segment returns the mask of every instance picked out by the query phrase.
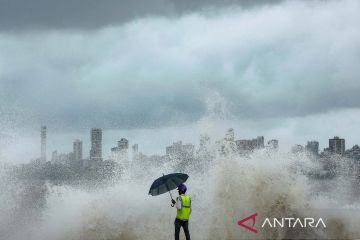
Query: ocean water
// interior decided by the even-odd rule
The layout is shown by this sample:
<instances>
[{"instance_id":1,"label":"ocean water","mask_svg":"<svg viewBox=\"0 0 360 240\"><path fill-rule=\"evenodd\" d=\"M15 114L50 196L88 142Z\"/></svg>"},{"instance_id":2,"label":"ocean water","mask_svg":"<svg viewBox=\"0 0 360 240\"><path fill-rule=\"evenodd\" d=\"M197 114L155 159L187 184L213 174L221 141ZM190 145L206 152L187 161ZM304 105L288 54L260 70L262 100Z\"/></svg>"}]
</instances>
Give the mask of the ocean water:
<instances>
[{"instance_id":1,"label":"ocean water","mask_svg":"<svg viewBox=\"0 0 360 240\"><path fill-rule=\"evenodd\" d=\"M320 169L322 165L303 154L297 155L262 149L246 157L231 155L209 159L198 160L190 163L182 170L190 176L187 182L188 193L192 198L192 213L190 223L190 232L193 239L205 240L232 239L263 239L267 238L278 239L353 239L360 238L359 192L357 180L346 169L346 165L342 168L338 167L337 177L330 179L316 179L309 177L309 172ZM120 178L110 182L99 188L84 188L77 186L69 186L53 185L45 181L22 182L7 175L4 166L1 170L0 217L0 238L12 240L28 239L33 240L90 240L173 239L174 229L175 209L170 206L170 195L166 194L154 197L147 194L152 182L163 174L177 171L177 163L169 162L161 166L151 167L131 166L123 172ZM289 228L261 229L258 221L255 226L259 231L255 234L239 226L236 221L255 213L260 216L293 217L319 216L325 219L328 228ZM177 195L175 190L172 195ZM185 239L182 232L181 238Z\"/></svg>"}]
</instances>

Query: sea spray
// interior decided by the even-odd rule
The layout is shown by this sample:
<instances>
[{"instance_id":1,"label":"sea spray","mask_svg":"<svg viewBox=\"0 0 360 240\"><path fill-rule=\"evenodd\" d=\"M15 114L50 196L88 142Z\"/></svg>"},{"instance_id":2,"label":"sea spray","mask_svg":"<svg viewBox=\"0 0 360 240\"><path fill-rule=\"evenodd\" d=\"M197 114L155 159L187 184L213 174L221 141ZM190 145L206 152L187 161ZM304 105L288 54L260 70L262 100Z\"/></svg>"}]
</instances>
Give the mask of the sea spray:
<instances>
[{"instance_id":1,"label":"sea spray","mask_svg":"<svg viewBox=\"0 0 360 240\"><path fill-rule=\"evenodd\" d=\"M283 153L263 148L247 156L239 156L235 154L224 156L217 155L212 159L197 159L183 167L190 177L187 182L189 194L193 200L190 228L193 239L246 239L273 238L277 239L288 238L351 238L360 236L356 224L349 220L348 211L341 215L332 216L330 212L324 212L329 230L296 228L259 229L258 234L250 233L237 224L238 220L256 212L264 216L281 217L304 217L318 208L333 208L335 203L339 208L346 206L351 209L355 209L359 206L358 202L342 202L347 198L334 196L335 188L323 193L317 193L315 188L331 180L335 187L345 195L352 192L350 181L346 176L339 177L339 181L332 179L317 180L310 177L309 172L317 169L321 166L305 155L296 155ZM165 173L178 171L179 164L170 162L163 165L144 168L140 166L131 166L127 169L123 169L121 177L99 188L92 189L70 186L57 186L49 183L39 184L47 193L40 192L35 188L30 190L43 197L33 198L34 204L22 208L23 213L34 214L34 211L27 211L26 207L33 209L40 213L34 218L25 218L1 215L2 221L12 218L12 230L7 229L7 239L14 240L27 239L34 240L51 239L55 240L72 239L76 240L111 239L173 239L175 209L170 207L170 196L166 194L154 197L147 195L149 187L153 180ZM10 205L19 212L20 200ZM35 203L46 198L46 203L42 206ZM1 197L12 199L14 194ZM21 195L26 199L30 195ZM355 216L354 221L360 222Z\"/></svg>"}]
</instances>

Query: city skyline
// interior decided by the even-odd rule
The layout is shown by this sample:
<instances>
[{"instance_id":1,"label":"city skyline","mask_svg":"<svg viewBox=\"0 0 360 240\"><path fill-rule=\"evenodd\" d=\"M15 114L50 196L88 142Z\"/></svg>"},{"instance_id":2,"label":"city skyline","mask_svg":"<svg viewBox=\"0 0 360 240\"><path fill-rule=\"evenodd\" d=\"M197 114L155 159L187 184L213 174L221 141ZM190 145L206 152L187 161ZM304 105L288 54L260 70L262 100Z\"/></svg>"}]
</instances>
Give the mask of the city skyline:
<instances>
[{"instance_id":1,"label":"city skyline","mask_svg":"<svg viewBox=\"0 0 360 240\"><path fill-rule=\"evenodd\" d=\"M117 141L117 146L110 149L111 154L103 159L102 154L103 150L102 145L102 128L92 128L90 131L90 137L91 145L89 153L89 157L83 157L83 152L82 141L78 139L73 142L73 151L66 153L60 153L56 150L52 151L52 155L51 162L59 162L59 159L66 157L61 161L80 161L87 160L96 162L106 160L111 160L119 163L121 162L126 163L139 156L138 154L146 156L139 149L139 144L135 142L131 143L131 148L129 139L123 138ZM213 139L216 148L220 147L217 151L222 151L220 146L226 142L232 142L234 146L229 145L233 152L243 153L264 148L279 149L279 139L270 139L266 140L263 135L252 139L235 139L235 132L233 128L229 128L224 134L223 139ZM299 144L293 145L290 152L297 153L302 151L306 151L316 156L320 156L329 153L352 156L354 151L356 158L360 158L358 155L359 144L346 148L345 139L335 136L328 139L328 146L319 150L319 141L313 139L307 141L305 145ZM200 135L198 144L193 144L189 143L183 144L182 140L173 141L171 145L165 146L165 156L170 156L179 152L183 152L182 155L195 156L195 152L199 151L206 145L211 142L211 137L206 134ZM42 163L46 162L46 147L46 134L47 126L41 126L41 132L40 157L38 158ZM155 152L149 155L157 155ZM132 148L132 153L129 152ZM267 143L265 145L265 139Z\"/></svg>"},{"instance_id":2,"label":"city skyline","mask_svg":"<svg viewBox=\"0 0 360 240\"><path fill-rule=\"evenodd\" d=\"M165 154L165 147L179 140L196 145L198 144L199 136L204 133L203 128L198 126L193 127L181 126L177 129L153 130L144 129L130 132L119 130L103 130L104 134L103 144L104 158L108 158L111 154L111 148L123 137L130 140L130 145L137 143L142 152L148 155L154 154L159 155ZM241 129L241 125L233 128L236 130L235 134L237 139L250 139L255 138L260 135L268 136L280 140L280 151L290 151L293 146L297 144L305 145L308 140L315 140L320 143L319 148L321 150L327 147L329 138L335 136L341 136L347 140L347 149L359 143L353 138L333 132L333 134L329 134L324 138L318 138L313 135L306 135L300 140L296 141L291 138L284 138L276 132L268 132L264 131L264 133L258 132L254 134L246 129ZM72 142L79 138L83 143L83 155L87 157L91 147L90 143L89 130L83 130L77 133L63 134L59 135L56 129L49 128L48 132L47 153L47 159L51 159L51 152L54 150L65 153L72 151L73 147ZM39 130L34 129L32 136L28 141L24 143L20 141L20 145L15 144L12 146L14 153L7 155L3 154L3 161L11 163L24 163L31 159L36 159L39 155ZM208 134L215 139L220 138L229 127L212 124L216 127L210 129ZM18 149L23 149L23 151L18 151ZM232 127L237 124L231 124Z\"/></svg>"}]
</instances>

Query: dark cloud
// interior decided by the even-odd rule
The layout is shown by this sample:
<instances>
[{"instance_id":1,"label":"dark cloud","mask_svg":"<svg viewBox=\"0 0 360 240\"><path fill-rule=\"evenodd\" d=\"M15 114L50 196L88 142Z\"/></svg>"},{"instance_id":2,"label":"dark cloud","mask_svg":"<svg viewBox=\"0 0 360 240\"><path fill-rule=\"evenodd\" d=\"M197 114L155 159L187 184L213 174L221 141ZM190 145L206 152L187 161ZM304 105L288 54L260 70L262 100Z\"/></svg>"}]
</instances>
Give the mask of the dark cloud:
<instances>
[{"instance_id":1,"label":"dark cloud","mask_svg":"<svg viewBox=\"0 0 360 240\"><path fill-rule=\"evenodd\" d=\"M122 0L107 0L103 1L95 0L61 0L0 0L0 31L38 30L49 29L94 29L119 24L149 16L159 16L172 17L195 11L214 9L234 5L249 7L277 2L281 0L227 0L223 1L217 0Z\"/></svg>"},{"instance_id":2,"label":"dark cloud","mask_svg":"<svg viewBox=\"0 0 360 240\"><path fill-rule=\"evenodd\" d=\"M148 128L195 122L207 114L209 106L220 106L218 112L225 115L228 110L235 119L280 119L302 117L350 108L360 108L360 98L358 93L360 88L360 54L359 16L360 2L351 0L340 2L288 2L278 6L245 10L241 8L224 11L216 15L191 14L175 19L144 19L117 26L87 32L67 31L50 31L0 35L0 122L16 122L20 125L33 127L43 123L64 129L97 126L107 128ZM219 103L219 99L228 105L224 111Z\"/></svg>"},{"instance_id":3,"label":"dark cloud","mask_svg":"<svg viewBox=\"0 0 360 240\"><path fill-rule=\"evenodd\" d=\"M119 137L127 137L144 145L150 143L148 153L153 153L152 149L163 147L175 140L197 141L198 131L211 132L214 126L216 136L221 136L230 125L235 128L239 138L251 138L258 135L280 139L281 146L302 143L314 138L325 144L329 137L338 135L347 138L347 145L359 143L360 85L360 2L356 0L332 1L289 1L279 4L263 7L268 1L241 1L242 7L230 7L204 14L206 7L215 9L219 6L231 6L235 1L222 2L208 1L175 1L164 3L157 0L150 6L133 0L123 9L118 1L99 6L100 1L84 4L79 1L71 2L71 9L67 1L12 1L0 1L0 155L11 152L10 157L22 152L22 160L38 156L39 126L45 123L49 128L49 140L57 135L63 145L61 150L55 143L48 148L64 151L71 148L71 141L76 138L89 139L89 128L96 126L108 130L104 136L114 135L104 140L104 149L111 148ZM143 18L150 15L167 16L162 18ZM26 135L24 141L18 141L21 135Z\"/></svg>"}]
</instances>

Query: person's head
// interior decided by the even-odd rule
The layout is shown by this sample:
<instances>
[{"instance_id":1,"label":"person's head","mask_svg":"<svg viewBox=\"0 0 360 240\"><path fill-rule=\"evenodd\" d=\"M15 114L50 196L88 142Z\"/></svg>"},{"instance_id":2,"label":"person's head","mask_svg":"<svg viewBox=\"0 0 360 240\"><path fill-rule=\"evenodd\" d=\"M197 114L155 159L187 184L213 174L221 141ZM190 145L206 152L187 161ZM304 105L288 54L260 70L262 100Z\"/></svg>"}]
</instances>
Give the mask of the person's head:
<instances>
[{"instance_id":1,"label":"person's head","mask_svg":"<svg viewBox=\"0 0 360 240\"><path fill-rule=\"evenodd\" d=\"M178 190L179 194L185 194L187 190L187 188L185 184L181 184L178 186Z\"/></svg>"}]
</instances>

